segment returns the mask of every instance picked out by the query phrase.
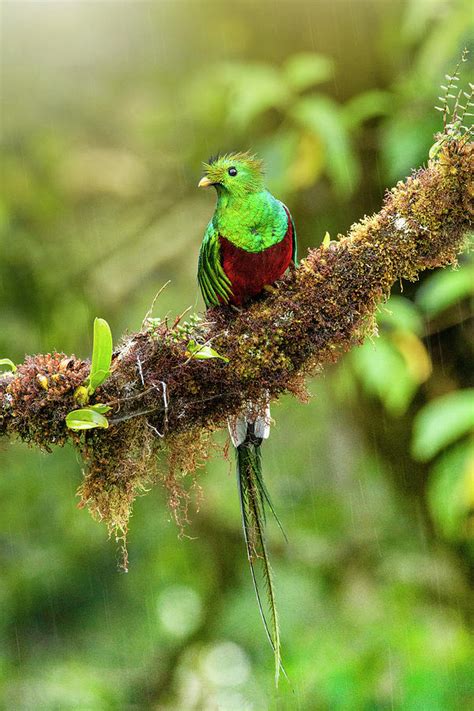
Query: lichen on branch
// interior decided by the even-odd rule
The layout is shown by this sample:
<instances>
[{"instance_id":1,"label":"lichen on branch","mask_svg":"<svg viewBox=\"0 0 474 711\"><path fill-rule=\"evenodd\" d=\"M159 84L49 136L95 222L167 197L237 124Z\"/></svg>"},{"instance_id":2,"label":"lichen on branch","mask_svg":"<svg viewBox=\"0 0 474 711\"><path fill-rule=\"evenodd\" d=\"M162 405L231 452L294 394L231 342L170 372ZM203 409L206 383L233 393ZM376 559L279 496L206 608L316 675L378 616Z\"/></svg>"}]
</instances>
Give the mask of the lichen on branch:
<instances>
[{"instance_id":1,"label":"lichen on branch","mask_svg":"<svg viewBox=\"0 0 474 711\"><path fill-rule=\"evenodd\" d=\"M227 417L239 411L246 402L278 397L284 391L304 396L304 376L316 373L372 333L377 306L388 297L393 283L401 279L416 280L421 271L454 264L474 220L474 145L464 136L443 139L435 159L387 193L381 212L355 223L344 238L310 251L299 267L288 273L271 294L266 293L240 312L223 307L209 310L203 319L192 318L188 323L147 321L141 331L122 340L115 348L111 375L90 400L110 405L109 428L79 433L66 429L65 415L76 406L73 393L89 374L90 363L60 354L28 356L15 373L0 374L0 435L15 437L49 451L52 445L64 445L69 439L80 452L85 464L85 477L80 489L81 505L87 505L95 516L105 520L112 532L124 537L134 497L159 478L170 491L170 504L178 519L186 516L188 493L181 483L185 473L195 470L207 457L210 432L225 425ZM196 358L188 343L208 346L225 358ZM169 466L160 473L155 463L166 454Z\"/></svg>"}]
</instances>

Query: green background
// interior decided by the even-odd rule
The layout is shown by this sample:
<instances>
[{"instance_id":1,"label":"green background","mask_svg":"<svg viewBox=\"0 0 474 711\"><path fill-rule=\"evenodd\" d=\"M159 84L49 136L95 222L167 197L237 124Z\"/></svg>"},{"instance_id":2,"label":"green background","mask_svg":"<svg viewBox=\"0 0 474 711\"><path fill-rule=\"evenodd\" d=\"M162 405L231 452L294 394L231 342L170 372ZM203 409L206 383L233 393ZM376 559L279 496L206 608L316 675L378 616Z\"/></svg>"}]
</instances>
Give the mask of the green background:
<instances>
[{"instance_id":1,"label":"green background","mask_svg":"<svg viewBox=\"0 0 474 711\"><path fill-rule=\"evenodd\" d=\"M130 572L118 572L118 547L76 502L82 467L71 447L47 455L18 444L0 442L0 705L7 710L60 710L157 709L168 711L362 710L453 711L474 705L473 658L469 633L474 491L472 368L473 332L469 316L474 279L472 258L463 256L460 269L424 275L419 283L399 285L377 316L380 335L307 384L313 397L307 406L285 396L272 408L276 423L263 451L266 480L289 539L287 546L271 520L267 530L276 579L285 664L290 680L274 690L271 652L262 629L246 563L232 463L222 456L226 433L216 436L216 451L199 476L198 508L180 538L159 485L136 502L129 535ZM201 2L2 2L2 114L0 232L0 356L21 361L25 354L57 349L89 357L93 317L107 318L115 336L138 329L158 289L171 278L155 308L155 317L203 308L195 278L198 247L213 207L214 195L196 190L203 160L218 150L252 149L265 159L269 188L289 205L297 226L300 254L379 208L385 190L424 162L442 118L434 109L445 72L452 72L473 31L469 1ZM462 71L465 85L472 61Z\"/></svg>"}]
</instances>

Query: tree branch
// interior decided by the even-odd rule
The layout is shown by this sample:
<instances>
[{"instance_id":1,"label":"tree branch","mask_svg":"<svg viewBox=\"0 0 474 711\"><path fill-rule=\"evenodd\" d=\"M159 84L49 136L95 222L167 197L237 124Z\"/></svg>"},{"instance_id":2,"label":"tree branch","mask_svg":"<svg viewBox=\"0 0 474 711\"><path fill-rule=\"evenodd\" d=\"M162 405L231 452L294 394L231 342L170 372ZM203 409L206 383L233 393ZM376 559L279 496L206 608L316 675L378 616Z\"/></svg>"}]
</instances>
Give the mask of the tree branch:
<instances>
[{"instance_id":1,"label":"tree branch","mask_svg":"<svg viewBox=\"0 0 474 711\"><path fill-rule=\"evenodd\" d=\"M133 498L153 479L158 450L167 448L169 469L161 476L170 492L170 503L176 513L187 499L180 482L181 472L194 470L207 455L207 436L250 401L255 403L288 391L304 397L304 376L317 372L372 333L377 305L388 297L392 284L399 279L416 280L420 271L455 263L474 218L474 144L467 142L466 137L445 139L437 158L388 193L381 211L354 224L347 235L326 247L311 250L300 266L285 277L273 294L263 296L239 313L226 308L209 310L204 320L181 324L147 322L141 332L124 339L115 349L112 375L96 392L92 401L110 404L109 429L77 434L65 428L65 415L77 406L73 393L89 374L89 362L59 354L28 356L15 374L0 375L0 435L15 437L47 450L70 440L80 450L88 469L81 489L82 505L87 504L95 515L106 520L111 529L124 535ZM191 358L189 340L208 345L229 360Z\"/></svg>"}]
</instances>

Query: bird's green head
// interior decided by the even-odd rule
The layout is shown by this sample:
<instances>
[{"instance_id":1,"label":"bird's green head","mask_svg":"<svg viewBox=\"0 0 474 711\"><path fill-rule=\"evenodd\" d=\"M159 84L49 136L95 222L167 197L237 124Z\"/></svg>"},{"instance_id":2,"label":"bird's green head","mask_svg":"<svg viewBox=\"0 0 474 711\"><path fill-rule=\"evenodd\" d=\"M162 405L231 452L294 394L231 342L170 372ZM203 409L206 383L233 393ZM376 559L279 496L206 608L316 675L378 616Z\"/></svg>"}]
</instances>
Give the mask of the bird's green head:
<instances>
[{"instance_id":1,"label":"bird's green head","mask_svg":"<svg viewBox=\"0 0 474 711\"><path fill-rule=\"evenodd\" d=\"M263 163L255 156L247 152L245 153L232 153L212 158L204 165L205 174L199 183L199 187L207 187L213 185L218 193L225 192L235 197L243 197L248 194L259 192L264 189L263 176Z\"/></svg>"}]
</instances>

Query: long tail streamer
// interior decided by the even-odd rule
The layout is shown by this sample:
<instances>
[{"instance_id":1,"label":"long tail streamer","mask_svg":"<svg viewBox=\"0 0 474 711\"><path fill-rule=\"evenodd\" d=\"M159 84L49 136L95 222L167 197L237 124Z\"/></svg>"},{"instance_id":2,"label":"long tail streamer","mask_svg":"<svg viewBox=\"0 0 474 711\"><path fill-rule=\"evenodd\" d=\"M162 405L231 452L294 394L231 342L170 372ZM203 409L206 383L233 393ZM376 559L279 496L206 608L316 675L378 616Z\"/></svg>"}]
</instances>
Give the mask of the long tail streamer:
<instances>
[{"instance_id":1,"label":"long tail streamer","mask_svg":"<svg viewBox=\"0 0 474 711\"><path fill-rule=\"evenodd\" d=\"M236 448L237 474L237 480L240 499L243 529L250 569L260 614L275 658L275 681L278 685L280 670L286 676L281 660L280 634L273 581L273 575L270 564L265 540L264 529L266 520L265 509L267 503L281 529L266 488L263 482L261 467L260 439L248 436L245 441ZM265 613L256 573L255 565L256 561L260 562L260 567L267 593L269 616L269 622Z\"/></svg>"}]
</instances>

